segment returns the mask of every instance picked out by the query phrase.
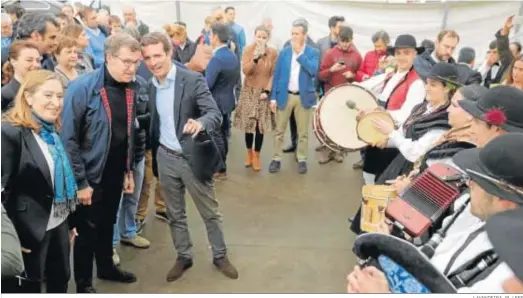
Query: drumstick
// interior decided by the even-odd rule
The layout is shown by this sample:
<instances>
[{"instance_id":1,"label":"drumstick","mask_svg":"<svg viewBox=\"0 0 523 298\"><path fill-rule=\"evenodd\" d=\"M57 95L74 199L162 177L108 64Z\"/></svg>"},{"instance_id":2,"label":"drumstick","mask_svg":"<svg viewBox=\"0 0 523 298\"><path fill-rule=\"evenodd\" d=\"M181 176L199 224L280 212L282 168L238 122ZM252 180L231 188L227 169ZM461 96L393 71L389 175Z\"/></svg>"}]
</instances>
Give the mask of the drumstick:
<instances>
[{"instance_id":1,"label":"drumstick","mask_svg":"<svg viewBox=\"0 0 523 298\"><path fill-rule=\"evenodd\" d=\"M357 110L355 111L361 112L361 111L357 106L355 102L351 100L347 100L346 102L346 106L350 109Z\"/></svg>"}]
</instances>

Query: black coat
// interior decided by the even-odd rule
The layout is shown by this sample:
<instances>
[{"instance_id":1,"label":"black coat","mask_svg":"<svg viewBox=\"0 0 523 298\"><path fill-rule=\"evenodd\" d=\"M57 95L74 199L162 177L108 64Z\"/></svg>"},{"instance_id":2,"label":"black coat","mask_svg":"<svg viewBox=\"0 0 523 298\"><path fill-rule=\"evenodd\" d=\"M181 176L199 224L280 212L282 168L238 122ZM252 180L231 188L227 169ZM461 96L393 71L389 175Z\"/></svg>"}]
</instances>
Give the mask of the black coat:
<instances>
[{"instance_id":1,"label":"black coat","mask_svg":"<svg viewBox=\"0 0 523 298\"><path fill-rule=\"evenodd\" d=\"M35 250L44 237L49 220L54 196L54 191L49 167L38 143L30 128L15 126L7 122L2 122L1 129L1 170L2 176L1 181L3 190L2 195L2 202L17 231L22 247Z\"/></svg>"},{"instance_id":2,"label":"black coat","mask_svg":"<svg viewBox=\"0 0 523 298\"><path fill-rule=\"evenodd\" d=\"M9 109L14 105L14 100L17 94L21 84L15 79L14 78L10 80L8 84L7 84L1 88L1 109L2 113L6 112Z\"/></svg>"},{"instance_id":3,"label":"black coat","mask_svg":"<svg viewBox=\"0 0 523 298\"><path fill-rule=\"evenodd\" d=\"M148 83L146 80L138 76L136 78L139 85L138 93L138 97L136 103L136 116L138 124L135 131L135 136L134 159L136 164L142 160L145 155L147 136L147 132L149 128L150 116L149 117L148 106L149 96Z\"/></svg>"},{"instance_id":4,"label":"black coat","mask_svg":"<svg viewBox=\"0 0 523 298\"><path fill-rule=\"evenodd\" d=\"M481 84L482 80L482 78L481 73L473 69L467 65L465 64L461 64L461 63L456 65L456 66L458 73L458 82L463 85Z\"/></svg>"},{"instance_id":5,"label":"black coat","mask_svg":"<svg viewBox=\"0 0 523 298\"><path fill-rule=\"evenodd\" d=\"M432 57L432 52L431 52L426 51L416 57L413 64L416 71L422 80L425 81L430 73L431 68L437 63ZM455 64L456 64L456 62L451 56L448 61L448 63Z\"/></svg>"}]
</instances>

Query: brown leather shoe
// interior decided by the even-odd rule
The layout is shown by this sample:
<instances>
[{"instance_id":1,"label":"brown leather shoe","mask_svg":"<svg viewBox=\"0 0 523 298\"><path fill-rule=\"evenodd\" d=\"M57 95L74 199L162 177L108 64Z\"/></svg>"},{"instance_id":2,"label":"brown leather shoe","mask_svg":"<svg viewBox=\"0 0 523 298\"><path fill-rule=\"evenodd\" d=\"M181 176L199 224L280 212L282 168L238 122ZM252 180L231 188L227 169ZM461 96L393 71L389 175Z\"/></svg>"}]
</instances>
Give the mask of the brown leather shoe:
<instances>
[{"instance_id":1,"label":"brown leather shoe","mask_svg":"<svg viewBox=\"0 0 523 298\"><path fill-rule=\"evenodd\" d=\"M177 280L181 277L182 277L185 271L192 267L193 263L191 259L186 259L178 257L175 264L172 268L168 273L166 278L167 282L172 282Z\"/></svg>"},{"instance_id":2,"label":"brown leather shoe","mask_svg":"<svg viewBox=\"0 0 523 298\"><path fill-rule=\"evenodd\" d=\"M248 149L246 159L244 164L246 168L252 167L253 163L254 150L250 149Z\"/></svg>"},{"instance_id":3,"label":"brown leather shoe","mask_svg":"<svg viewBox=\"0 0 523 298\"><path fill-rule=\"evenodd\" d=\"M227 256L221 258L213 260L213 263L217 268L219 270L227 277L233 279L237 279L239 275L237 270L234 266L229 260Z\"/></svg>"},{"instance_id":4,"label":"brown leather shoe","mask_svg":"<svg viewBox=\"0 0 523 298\"><path fill-rule=\"evenodd\" d=\"M252 169L257 172L259 172L261 170L260 157L260 152L254 152L253 154L252 165Z\"/></svg>"}]
</instances>

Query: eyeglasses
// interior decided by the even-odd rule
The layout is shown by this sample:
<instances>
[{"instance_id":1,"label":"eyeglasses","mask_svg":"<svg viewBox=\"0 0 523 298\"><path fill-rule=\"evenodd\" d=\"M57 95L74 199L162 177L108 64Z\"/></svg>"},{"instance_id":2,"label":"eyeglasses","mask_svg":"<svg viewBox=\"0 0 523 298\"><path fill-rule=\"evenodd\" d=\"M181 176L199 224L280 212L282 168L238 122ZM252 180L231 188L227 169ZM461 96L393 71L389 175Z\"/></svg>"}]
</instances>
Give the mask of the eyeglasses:
<instances>
[{"instance_id":1,"label":"eyeglasses","mask_svg":"<svg viewBox=\"0 0 523 298\"><path fill-rule=\"evenodd\" d=\"M523 189L519 187L514 186L508 183L491 177L482 173L473 170L467 169L467 172L474 174L495 184L499 187L507 191L519 194L519 195L523 195Z\"/></svg>"},{"instance_id":2,"label":"eyeglasses","mask_svg":"<svg viewBox=\"0 0 523 298\"><path fill-rule=\"evenodd\" d=\"M125 68L131 68L131 66L135 66L136 67L140 64L141 60L140 59L138 60L133 61L133 60L122 59L122 58L118 56L113 56L122 62L124 64Z\"/></svg>"}]
</instances>

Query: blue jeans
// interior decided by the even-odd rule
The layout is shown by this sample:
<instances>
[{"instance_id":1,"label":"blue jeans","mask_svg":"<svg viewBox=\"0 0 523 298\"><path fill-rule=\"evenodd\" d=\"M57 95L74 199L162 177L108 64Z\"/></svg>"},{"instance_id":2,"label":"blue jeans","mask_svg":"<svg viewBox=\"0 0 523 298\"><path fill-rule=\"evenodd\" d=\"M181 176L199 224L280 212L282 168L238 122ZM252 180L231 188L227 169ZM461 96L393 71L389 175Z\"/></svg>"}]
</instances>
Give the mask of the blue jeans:
<instances>
[{"instance_id":1,"label":"blue jeans","mask_svg":"<svg viewBox=\"0 0 523 298\"><path fill-rule=\"evenodd\" d=\"M135 186L133 194L123 194L117 216L117 222L114 226L113 241L113 247L116 247L121 237L128 238L134 238L136 235L136 213L139 199L144 178L145 164L145 157L136 166L134 172L134 180Z\"/></svg>"}]
</instances>

